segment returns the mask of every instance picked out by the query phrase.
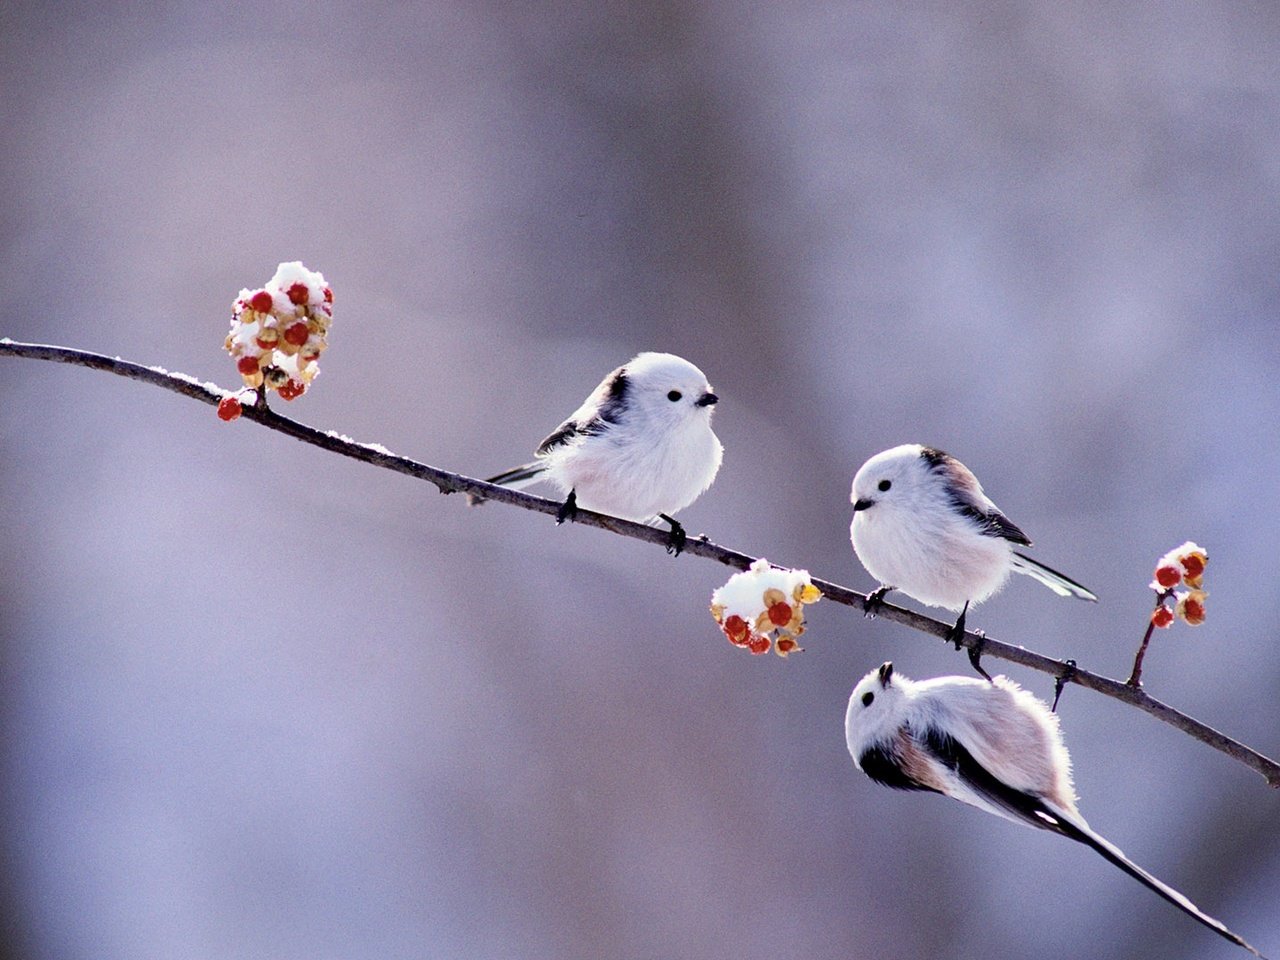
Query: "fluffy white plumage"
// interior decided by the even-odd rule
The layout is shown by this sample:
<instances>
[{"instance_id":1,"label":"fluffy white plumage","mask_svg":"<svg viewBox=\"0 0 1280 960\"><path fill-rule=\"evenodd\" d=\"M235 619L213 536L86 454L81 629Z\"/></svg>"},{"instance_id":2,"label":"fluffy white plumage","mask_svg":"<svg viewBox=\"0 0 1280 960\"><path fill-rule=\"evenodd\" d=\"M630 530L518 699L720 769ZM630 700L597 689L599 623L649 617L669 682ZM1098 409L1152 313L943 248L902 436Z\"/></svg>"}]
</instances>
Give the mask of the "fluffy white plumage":
<instances>
[{"instance_id":1,"label":"fluffy white plumage","mask_svg":"<svg viewBox=\"0 0 1280 960\"><path fill-rule=\"evenodd\" d=\"M862 564L881 584L903 592L928 605L958 611L989 598L1003 586L1013 571L1029 575L1061 595L1096 600L1096 595L1079 584L1013 550L1015 544L1030 546L1030 540L987 497L972 472L956 459L940 451L917 444L907 444L881 452L867 461L855 474L851 492L854 514L850 529L851 542Z\"/></svg>"},{"instance_id":2,"label":"fluffy white plumage","mask_svg":"<svg viewBox=\"0 0 1280 960\"><path fill-rule=\"evenodd\" d=\"M570 417L539 445L536 460L493 478L489 481L520 488L547 479L579 507L642 523L686 508L712 484L722 461L722 447L711 426L712 409L718 400L702 371L689 361L669 353L644 352L610 373Z\"/></svg>"},{"instance_id":3,"label":"fluffy white plumage","mask_svg":"<svg viewBox=\"0 0 1280 960\"><path fill-rule=\"evenodd\" d=\"M937 792L1013 822L1054 832L1086 845L1220 936L1260 956L1252 946L1178 892L1133 863L1122 851L1093 831L1077 810L1070 761L1056 717L1043 702L1002 675L990 681L953 675L917 682L895 672L890 662L863 676L852 692L845 717L846 743L856 765L875 781L899 789Z\"/></svg>"}]
</instances>

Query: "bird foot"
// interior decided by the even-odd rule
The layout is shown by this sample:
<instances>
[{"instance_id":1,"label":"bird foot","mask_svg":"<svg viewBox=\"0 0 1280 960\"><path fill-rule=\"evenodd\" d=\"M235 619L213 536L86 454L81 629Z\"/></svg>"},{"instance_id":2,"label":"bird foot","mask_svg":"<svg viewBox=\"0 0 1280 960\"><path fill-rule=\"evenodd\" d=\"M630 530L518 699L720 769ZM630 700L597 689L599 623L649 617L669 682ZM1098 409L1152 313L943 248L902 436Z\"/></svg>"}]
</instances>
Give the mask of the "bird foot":
<instances>
[{"instance_id":1,"label":"bird foot","mask_svg":"<svg viewBox=\"0 0 1280 960\"><path fill-rule=\"evenodd\" d=\"M869 619L874 619L878 611L884 604L884 599L887 594L895 589L893 586L883 585L866 595L864 605L864 616Z\"/></svg>"},{"instance_id":2,"label":"bird foot","mask_svg":"<svg viewBox=\"0 0 1280 960\"><path fill-rule=\"evenodd\" d=\"M989 682L992 682L992 677L981 665L981 658L986 640L985 634L981 631L975 631L976 642L968 649L968 658L972 666L976 672Z\"/></svg>"},{"instance_id":3,"label":"bird foot","mask_svg":"<svg viewBox=\"0 0 1280 960\"><path fill-rule=\"evenodd\" d=\"M1056 709L1065 686L1075 677L1077 670L1077 662L1073 659L1069 659L1065 661L1065 670L1056 678L1054 688L1054 699L1051 707L1051 711L1056 713Z\"/></svg>"},{"instance_id":4,"label":"bird foot","mask_svg":"<svg viewBox=\"0 0 1280 960\"><path fill-rule=\"evenodd\" d=\"M670 531L666 548L667 552L673 556L678 556L683 550L687 542L687 535L682 525L671 517L665 514L658 514L659 517L670 525Z\"/></svg>"},{"instance_id":5,"label":"bird foot","mask_svg":"<svg viewBox=\"0 0 1280 960\"><path fill-rule=\"evenodd\" d=\"M556 522L558 526L567 520L571 522L575 519L578 509L576 498L576 491L571 490L568 495L565 501L558 510L556 516Z\"/></svg>"},{"instance_id":6,"label":"bird foot","mask_svg":"<svg viewBox=\"0 0 1280 960\"><path fill-rule=\"evenodd\" d=\"M967 601L964 607L953 625L948 631L944 638L944 642L953 644L957 652L963 648L963 642L966 631L966 621L967 609L969 605Z\"/></svg>"}]
</instances>

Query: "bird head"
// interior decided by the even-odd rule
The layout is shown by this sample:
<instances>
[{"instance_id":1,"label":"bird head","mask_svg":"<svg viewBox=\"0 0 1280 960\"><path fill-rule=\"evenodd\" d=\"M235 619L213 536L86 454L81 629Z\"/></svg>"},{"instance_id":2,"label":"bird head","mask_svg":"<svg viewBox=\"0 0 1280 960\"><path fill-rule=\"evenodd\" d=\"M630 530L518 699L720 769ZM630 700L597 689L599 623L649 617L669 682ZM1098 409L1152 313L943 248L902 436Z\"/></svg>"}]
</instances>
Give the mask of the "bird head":
<instances>
[{"instance_id":1,"label":"bird head","mask_svg":"<svg viewBox=\"0 0 1280 960\"><path fill-rule=\"evenodd\" d=\"M850 751L855 760L873 744L889 738L901 724L900 709L904 701L905 691L912 681L894 672L893 662L887 662L866 674L853 689L846 712L846 737Z\"/></svg>"},{"instance_id":2,"label":"bird head","mask_svg":"<svg viewBox=\"0 0 1280 960\"><path fill-rule=\"evenodd\" d=\"M629 401L633 404L636 413L651 420L674 428L687 422L710 421L712 409L718 400L702 371L690 362L672 354L648 352L638 355L624 366Z\"/></svg>"},{"instance_id":3,"label":"bird head","mask_svg":"<svg viewBox=\"0 0 1280 960\"><path fill-rule=\"evenodd\" d=\"M917 444L906 444L881 452L864 463L854 477L850 499L854 505L855 515L874 510L881 504L909 507L936 492L941 487L932 458L947 456Z\"/></svg>"}]
</instances>

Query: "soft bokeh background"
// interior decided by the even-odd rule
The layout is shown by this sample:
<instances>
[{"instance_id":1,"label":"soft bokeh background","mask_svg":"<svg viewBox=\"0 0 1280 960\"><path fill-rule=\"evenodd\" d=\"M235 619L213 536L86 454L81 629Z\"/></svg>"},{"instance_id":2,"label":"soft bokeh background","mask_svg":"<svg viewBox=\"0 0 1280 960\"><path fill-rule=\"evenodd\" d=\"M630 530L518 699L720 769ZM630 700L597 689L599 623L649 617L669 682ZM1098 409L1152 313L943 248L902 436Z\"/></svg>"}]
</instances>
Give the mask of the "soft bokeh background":
<instances>
[{"instance_id":1,"label":"soft bokeh background","mask_svg":"<svg viewBox=\"0 0 1280 960\"><path fill-rule=\"evenodd\" d=\"M1211 549L1209 624L1159 634L1145 676L1154 693L1272 755L1280 751L1280 592L1275 584L1280 477L1280 9L1271 3L574 3L5 4L0 10L0 335L90 348L235 385L222 345L231 298L291 258L323 271L337 292L337 318L320 380L289 414L442 466L482 476L518 462L613 367L643 348L677 351L702 366L723 398L715 423L728 452L716 487L683 515L690 532L870 589L847 544L848 482L864 458L896 442L927 441L961 456L1037 544L1036 556L1096 588L1098 606L1067 602L1023 579L970 618L993 635L1124 677L1149 609L1153 559L1188 537ZM914 677L968 671L962 656L921 635L820 603L803 657L752 658L723 641L705 608L726 568L496 505L475 511L421 483L332 456L153 388L77 368L0 358L0 638L3 642L3 905L8 950L22 958L818 958L1233 957L1241 955L1085 849L935 798L879 789L851 766L840 729L849 688L886 657ZM1140 713L1075 687L1061 709L1086 816L1129 853L1272 954L1280 952L1280 796L1252 772ZM1014 670L1013 676L1048 697L1051 679Z\"/></svg>"}]
</instances>

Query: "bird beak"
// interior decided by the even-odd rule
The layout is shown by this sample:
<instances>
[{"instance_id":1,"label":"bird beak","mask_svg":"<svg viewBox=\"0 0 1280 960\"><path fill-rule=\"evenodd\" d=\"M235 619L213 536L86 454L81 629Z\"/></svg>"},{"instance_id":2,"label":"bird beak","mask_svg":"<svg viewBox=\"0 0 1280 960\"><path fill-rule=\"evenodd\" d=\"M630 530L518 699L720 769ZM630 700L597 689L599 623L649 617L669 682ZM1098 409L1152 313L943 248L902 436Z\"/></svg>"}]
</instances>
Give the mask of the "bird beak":
<instances>
[{"instance_id":1,"label":"bird beak","mask_svg":"<svg viewBox=\"0 0 1280 960\"><path fill-rule=\"evenodd\" d=\"M706 392L696 401L696 405L700 407L705 407L715 405L718 401L718 396L710 392Z\"/></svg>"},{"instance_id":2,"label":"bird beak","mask_svg":"<svg viewBox=\"0 0 1280 960\"><path fill-rule=\"evenodd\" d=\"M855 513L869 508L877 502L871 499L864 498L857 500L854 504L854 511Z\"/></svg>"},{"instance_id":3,"label":"bird beak","mask_svg":"<svg viewBox=\"0 0 1280 960\"><path fill-rule=\"evenodd\" d=\"M887 661L878 669L878 678L883 688L887 688L891 680L893 671L893 665L891 661Z\"/></svg>"}]
</instances>

